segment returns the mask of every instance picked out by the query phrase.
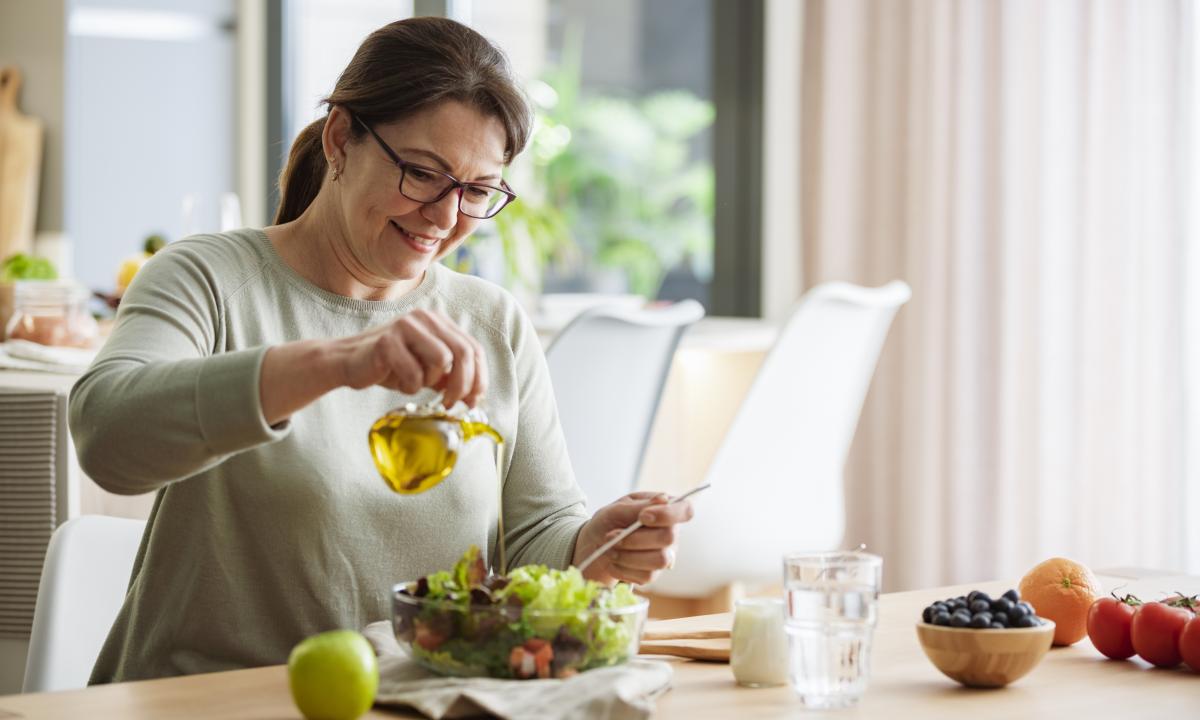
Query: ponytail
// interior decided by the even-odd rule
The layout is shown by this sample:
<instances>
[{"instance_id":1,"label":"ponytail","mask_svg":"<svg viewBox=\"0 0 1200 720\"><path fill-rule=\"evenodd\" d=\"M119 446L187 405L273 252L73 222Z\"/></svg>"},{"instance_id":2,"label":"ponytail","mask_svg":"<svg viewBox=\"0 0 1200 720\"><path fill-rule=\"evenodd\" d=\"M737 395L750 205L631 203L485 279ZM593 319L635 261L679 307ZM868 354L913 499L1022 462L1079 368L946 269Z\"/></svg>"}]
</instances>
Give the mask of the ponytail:
<instances>
[{"instance_id":1,"label":"ponytail","mask_svg":"<svg viewBox=\"0 0 1200 720\"><path fill-rule=\"evenodd\" d=\"M326 118L323 117L313 122L302 130L292 144L288 161L279 178L280 202L274 221L276 225L290 222L300 217L317 196L326 172L322 142L322 135Z\"/></svg>"}]
</instances>

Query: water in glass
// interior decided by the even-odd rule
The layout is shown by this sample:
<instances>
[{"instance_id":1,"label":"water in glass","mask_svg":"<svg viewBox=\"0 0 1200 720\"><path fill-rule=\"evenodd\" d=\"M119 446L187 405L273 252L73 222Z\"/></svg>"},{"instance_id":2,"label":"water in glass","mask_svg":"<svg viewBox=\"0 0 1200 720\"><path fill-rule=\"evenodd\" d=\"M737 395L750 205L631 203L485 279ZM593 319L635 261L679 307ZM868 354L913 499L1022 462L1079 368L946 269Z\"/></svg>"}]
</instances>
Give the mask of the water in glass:
<instances>
[{"instance_id":1,"label":"water in glass","mask_svg":"<svg viewBox=\"0 0 1200 720\"><path fill-rule=\"evenodd\" d=\"M848 553L840 556L829 554L785 559L786 623L789 648L789 679L804 705L815 708L836 708L854 704L865 692L869 676L871 643L876 622L881 558L863 553Z\"/></svg>"}]
</instances>

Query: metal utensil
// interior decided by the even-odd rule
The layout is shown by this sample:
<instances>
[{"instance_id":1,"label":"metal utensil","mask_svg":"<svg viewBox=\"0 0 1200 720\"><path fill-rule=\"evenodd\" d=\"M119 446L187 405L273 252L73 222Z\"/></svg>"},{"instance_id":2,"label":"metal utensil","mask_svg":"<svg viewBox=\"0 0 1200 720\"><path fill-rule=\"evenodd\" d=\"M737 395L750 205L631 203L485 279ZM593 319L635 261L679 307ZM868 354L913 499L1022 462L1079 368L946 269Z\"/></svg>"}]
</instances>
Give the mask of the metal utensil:
<instances>
[{"instance_id":1,"label":"metal utensil","mask_svg":"<svg viewBox=\"0 0 1200 720\"><path fill-rule=\"evenodd\" d=\"M616 536L602 545L588 556L583 562L577 566L581 573L596 560L627 537L637 530L643 527L643 523L639 519L623 530ZM675 504L693 495L711 487L711 482L695 488L670 500L667 505Z\"/></svg>"}]
</instances>

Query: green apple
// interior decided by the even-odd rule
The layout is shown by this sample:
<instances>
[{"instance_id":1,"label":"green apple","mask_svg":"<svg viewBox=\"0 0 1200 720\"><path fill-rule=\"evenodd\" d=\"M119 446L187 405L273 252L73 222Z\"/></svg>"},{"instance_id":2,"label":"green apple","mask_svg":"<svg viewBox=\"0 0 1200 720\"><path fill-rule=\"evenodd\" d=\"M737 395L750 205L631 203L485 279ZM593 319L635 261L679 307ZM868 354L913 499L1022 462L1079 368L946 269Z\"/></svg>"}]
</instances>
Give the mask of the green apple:
<instances>
[{"instance_id":1,"label":"green apple","mask_svg":"<svg viewBox=\"0 0 1200 720\"><path fill-rule=\"evenodd\" d=\"M353 720L364 714L373 704L379 681L378 663L371 645L360 633L350 630L335 630L314 635L302 641L293 648L288 661L289 686L296 706L307 720Z\"/></svg>"}]
</instances>

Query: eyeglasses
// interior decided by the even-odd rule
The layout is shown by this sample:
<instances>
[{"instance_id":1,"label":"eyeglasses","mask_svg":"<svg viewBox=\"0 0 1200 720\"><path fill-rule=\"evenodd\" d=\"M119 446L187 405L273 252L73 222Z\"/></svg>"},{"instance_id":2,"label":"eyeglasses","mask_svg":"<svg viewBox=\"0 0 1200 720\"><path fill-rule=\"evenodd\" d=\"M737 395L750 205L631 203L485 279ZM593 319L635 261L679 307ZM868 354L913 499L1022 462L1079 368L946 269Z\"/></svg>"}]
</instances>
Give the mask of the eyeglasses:
<instances>
[{"instance_id":1,"label":"eyeglasses","mask_svg":"<svg viewBox=\"0 0 1200 720\"><path fill-rule=\"evenodd\" d=\"M474 182L463 182L444 172L402 160L370 126L353 114L355 121L365 128L401 171L399 190L404 197L419 203L435 203L456 189L459 193L458 211L467 216L479 219L492 218L517 197L504 180L500 180L500 187Z\"/></svg>"}]
</instances>

